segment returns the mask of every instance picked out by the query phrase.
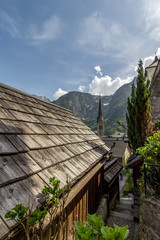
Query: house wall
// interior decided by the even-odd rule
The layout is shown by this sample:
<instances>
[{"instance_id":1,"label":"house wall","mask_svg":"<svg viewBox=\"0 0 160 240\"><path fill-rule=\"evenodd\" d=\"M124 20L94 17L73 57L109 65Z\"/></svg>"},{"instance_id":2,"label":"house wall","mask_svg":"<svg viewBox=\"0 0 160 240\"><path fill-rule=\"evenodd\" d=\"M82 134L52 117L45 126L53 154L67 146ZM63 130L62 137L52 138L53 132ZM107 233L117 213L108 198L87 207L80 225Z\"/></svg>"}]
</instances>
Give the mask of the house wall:
<instances>
[{"instance_id":1,"label":"house wall","mask_svg":"<svg viewBox=\"0 0 160 240\"><path fill-rule=\"evenodd\" d=\"M87 220L87 216L89 212L89 214L93 214L97 211L103 192L103 178L104 180L103 171L103 164L102 166L92 177L81 189L78 187L74 189L77 193L74 198L70 201L66 208L64 213L66 217L65 223L64 221L63 224L63 228L59 228L59 223L60 221L59 216L56 218L52 225L52 229L46 228L42 235L42 240L49 240L50 231L53 233L57 232L57 236L53 239L56 240L68 240L73 239L73 227L74 221L81 221L83 222ZM22 229L15 229L15 230L12 235L11 240L26 240L24 233ZM8 240L8 237L7 239L4 240Z\"/></svg>"},{"instance_id":2,"label":"house wall","mask_svg":"<svg viewBox=\"0 0 160 240\"><path fill-rule=\"evenodd\" d=\"M127 163L127 161L131 154L131 150L129 146L128 145L125 151L124 155L122 159L122 163L125 164Z\"/></svg>"},{"instance_id":3,"label":"house wall","mask_svg":"<svg viewBox=\"0 0 160 240\"><path fill-rule=\"evenodd\" d=\"M152 88L153 93L151 97L151 106L152 120L154 123L158 121L159 123L160 121L160 103L159 105L160 99L160 76L158 76L153 83Z\"/></svg>"},{"instance_id":4,"label":"house wall","mask_svg":"<svg viewBox=\"0 0 160 240\"><path fill-rule=\"evenodd\" d=\"M79 220L83 222L87 220L87 217L88 213L91 214L95 213L97 209L100 202L101 196L103 193L103 166L79 192L75 197L69 204L66 209L66 220L64 224L64 229L63 229L65 237L63 239L63 233L61 229L58 235L55 239L58 240L67 239L65 240L73 239L73 227L74 221L79 221ZM43 238L44 240L48 240L48 238L49 230L45 230L47 231L43 234Z\"/></svg>"}]
</instances>

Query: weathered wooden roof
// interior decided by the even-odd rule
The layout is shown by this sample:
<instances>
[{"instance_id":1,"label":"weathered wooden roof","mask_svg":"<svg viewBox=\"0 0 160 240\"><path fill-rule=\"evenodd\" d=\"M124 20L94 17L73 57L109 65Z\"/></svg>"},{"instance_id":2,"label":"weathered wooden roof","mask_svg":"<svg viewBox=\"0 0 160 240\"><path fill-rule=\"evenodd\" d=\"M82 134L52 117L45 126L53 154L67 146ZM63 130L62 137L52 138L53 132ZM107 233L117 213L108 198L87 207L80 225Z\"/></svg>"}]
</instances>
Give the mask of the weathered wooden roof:
<instances>
[{"instance_id":1,"label":"weathered wooden roof","mask_svg":"<svg viewBox=\"0 0 160 240\"><path fill-rule=\"evenodd\" d=\"M138 165L141 164L142 164L143 160L144 159L141 159L139 155L135 153L133 154L129 157L129 158L127 162L128 164L127 163L127 168L133 168Z\"/></svg>"},{"instance_id":2,"label":"weathered wooden roof","mask_svg":"<svg viewBox=\"0 0 160 240\"><path fill-rule=\"evenodd\" d=\"M40 205L38 197L44 185L48 185L50 177L55 177L61 181L61 187L65 186L67 175L72 184L82 177L88 171L102 159L109 149L84 123L71 112L67 110L40 100L19 91L0 84L0 240L16 225L13 221L6 221L4 217L5 213L12 208L19 202L26 206L33 203L35 208Z\"/></svg>"},{"instance_id":3,"label":"weathered wooden roof","mask_svg":"<svg viewBox=\"0 0 160 240\"><path fill-rule=\"evenodd\" d=\"M118 161L118 158L114 158L110 161L106 162L106 164L104 166L104 178L109 187L110 187L113 182L118 175L122 169L123 168L122 164Z\"/></svg>"},{"instance_id":4,"label":"weathered wooden roof","mask_svg":"<svg viewBox=\"0 0 160 240\"><path fill-rule=\"evenodd\" d=\"M111 150L113 157L116 157L123 158L124 155L127 147L128 145L129 144L125 142L120 140L116 141L118 140L114 141L104 140L104 141L108 147L112 148Z\"/></svg>"}]
</instances>

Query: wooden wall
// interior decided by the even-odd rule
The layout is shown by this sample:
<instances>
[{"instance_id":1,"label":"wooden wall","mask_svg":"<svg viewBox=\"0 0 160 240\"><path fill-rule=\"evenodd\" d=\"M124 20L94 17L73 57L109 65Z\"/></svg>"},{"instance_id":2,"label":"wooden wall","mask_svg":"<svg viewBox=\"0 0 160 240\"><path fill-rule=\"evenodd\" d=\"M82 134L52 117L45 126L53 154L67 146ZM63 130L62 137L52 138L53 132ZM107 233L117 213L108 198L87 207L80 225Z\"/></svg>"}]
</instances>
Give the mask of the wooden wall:
<instances>
[{"instance_id":1,"label":"wooden wall","mask_svg":"<svg viewBox=\"0 0 160 240\"><path fill-rule=\"evenodd\" d=\"M83 222L87 220L87 217L88 213L91 214L95 213L98 207L101 197L103 193L103 166L90 180L78 193L74 199L70 202L66 209L66 220L64 224L64 229L60 231L59 235L54 239L57 240L61 240L65 239L66 240L73 239L73 227L74 221L79 221L79 220ZM44 236L44 240L47 240L47 230Z\"/></svg>"},{"instance_id":2,"label":"wooden wall","mask_svg":"<svg viewBox=\"0 0 160 240\"><path fill-rule=\"evenodd\" d=\"M59 229L59 217L57 217L53 223L52 233L57 233L55 238L52 239L57 240L69 240L73 239L73 227L74 221L79 221L85 222L87 219L87 215L96 213L99 204L103 193L103 164L102 166L98 171L86 184L82 189L75 189L77 190L77 194L67 206L65 210L66 219L64 223L63 224L63 228ZM19 230L15 235L8 239L17 240L26 240L23 230ZM43 232L43 240L48 240L49 238L50 231L51 230L47 229Z\"/></svg>"}]
</instances>

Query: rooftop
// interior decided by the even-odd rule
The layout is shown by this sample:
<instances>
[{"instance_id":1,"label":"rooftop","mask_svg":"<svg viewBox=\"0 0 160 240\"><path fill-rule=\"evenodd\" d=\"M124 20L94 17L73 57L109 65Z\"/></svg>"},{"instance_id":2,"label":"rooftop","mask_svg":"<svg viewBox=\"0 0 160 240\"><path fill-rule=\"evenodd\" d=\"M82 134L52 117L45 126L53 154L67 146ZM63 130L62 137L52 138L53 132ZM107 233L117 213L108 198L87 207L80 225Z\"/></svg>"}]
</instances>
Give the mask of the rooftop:
<instances>
[{"instance_id":1,"label":"rooftop","mask_svg":"<svg viewBox=\"0 0 160 240\"><path fill-rule=\"evenodd\" d=\"M4 217L5 213L12 208L18 203L22 203L24 206L28 206L29 201L34 204L34 209L40 206L39 195L44 185L48 185L50 176L60 180L62 189L66 183L67 175L72 185L76 183L80 179L103 158L109 149L84 123L71 112L67 110L41 100L4 85L0 83L0 172L0 233L0 240L16 225L14 221L6 221Z\"/></svg>"},{"instance_id":2,"label":"rooftop","mask_svg":"<svg viewBox=\"0 0 160 240\"><path fill-rule=\"evenodd\" d=\"M126 148L128 144L128 143L123 141L112 139L114 140L104 140L104 141L109 148L113 148L111 150L113 157L121 157L121 159L124 155Z\"/></svg>"}]
</instances>

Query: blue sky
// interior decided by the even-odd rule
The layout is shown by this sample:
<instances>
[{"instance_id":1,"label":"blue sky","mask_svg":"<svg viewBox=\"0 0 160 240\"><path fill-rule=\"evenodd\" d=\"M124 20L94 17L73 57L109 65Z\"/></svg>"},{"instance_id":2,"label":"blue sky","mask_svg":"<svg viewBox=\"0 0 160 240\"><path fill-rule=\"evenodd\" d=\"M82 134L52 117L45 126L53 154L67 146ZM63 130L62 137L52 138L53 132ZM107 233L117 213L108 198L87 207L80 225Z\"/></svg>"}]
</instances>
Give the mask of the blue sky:
<instances>
[{"instance_id":1,"label":"blue sky","mask_svg":"<svg viewBox=\"0 0 160 240\"><path fill-rule=\"evenodd\" d=\"M25 92L38 95L45 96L51 99L58 97L66 92L78 90L95 94L109 95L114 93L118 87L130 81L136 73L135 68L140 57L146 64L153 60L155 52L160 55L160 0L55 0L0 0L0 82L16 88Z\"/></svg>"}]
</instances>

